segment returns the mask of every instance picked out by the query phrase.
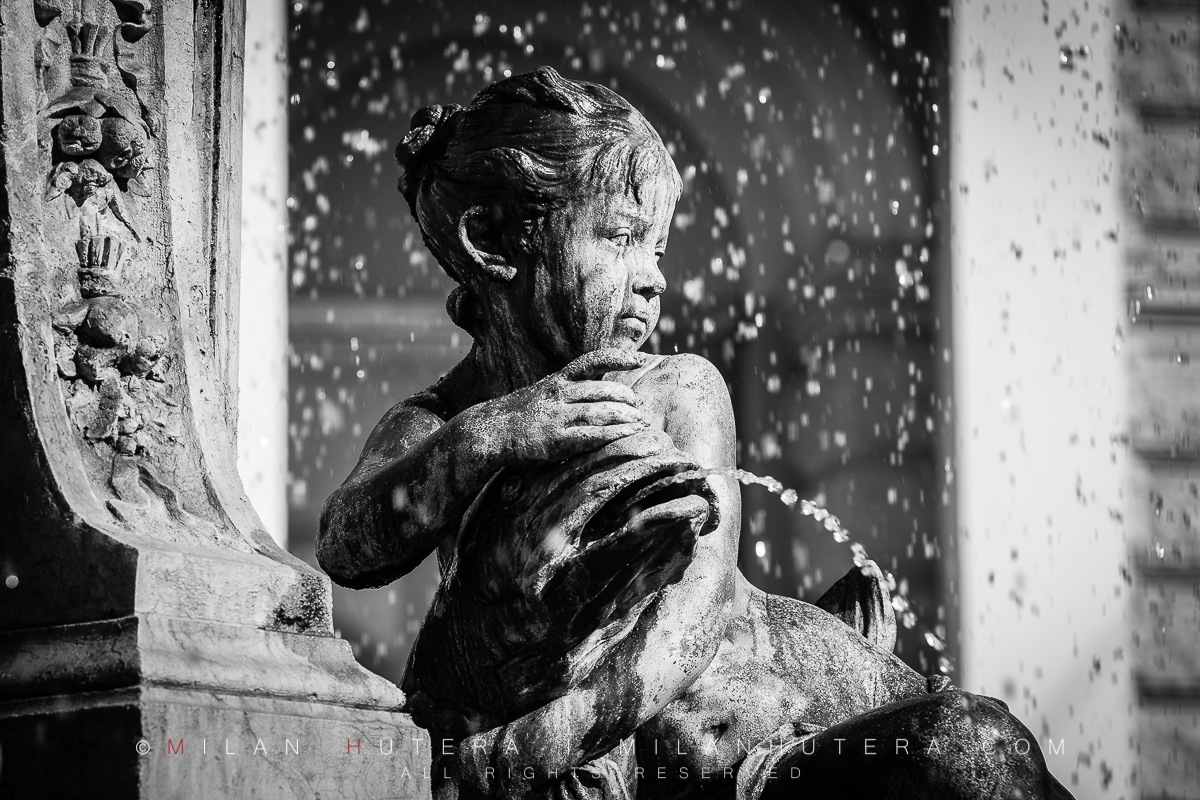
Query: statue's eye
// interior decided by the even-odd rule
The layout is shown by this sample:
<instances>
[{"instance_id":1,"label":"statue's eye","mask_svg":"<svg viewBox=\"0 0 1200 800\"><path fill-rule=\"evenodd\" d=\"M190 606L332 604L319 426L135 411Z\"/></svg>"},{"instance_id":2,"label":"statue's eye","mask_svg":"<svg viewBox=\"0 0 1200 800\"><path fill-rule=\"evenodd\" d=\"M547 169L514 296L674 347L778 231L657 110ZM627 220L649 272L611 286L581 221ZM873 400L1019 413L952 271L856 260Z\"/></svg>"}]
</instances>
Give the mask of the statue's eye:
<instances>
[{"instance_id":1,"label":"statue's eye","mask_svg":"<svg viewBox=\"0 0 1200 800\"><path fill-rule=\"evenodd\" d=\"M611 235L608 238L613 242L619 246L626 247L631 244L631 235L629 231L622 230Z\"/></svg>"}]
</instances>

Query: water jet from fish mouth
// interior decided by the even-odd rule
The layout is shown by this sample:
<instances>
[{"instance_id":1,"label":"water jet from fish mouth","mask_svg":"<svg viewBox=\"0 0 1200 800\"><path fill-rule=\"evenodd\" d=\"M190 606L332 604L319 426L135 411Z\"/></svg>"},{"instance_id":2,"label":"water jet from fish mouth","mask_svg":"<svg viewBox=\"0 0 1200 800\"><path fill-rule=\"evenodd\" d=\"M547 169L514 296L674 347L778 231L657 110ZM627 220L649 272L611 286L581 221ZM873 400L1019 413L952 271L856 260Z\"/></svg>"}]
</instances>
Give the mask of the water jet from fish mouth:
<instances>
[{"instance_id":1,"label":"water jet from fish mouth","mask_svg":"<svg viewBox=\"0 0 1200 800\"><path fill-rule=\"evenodd\" d=\"M681 472L660 481L660 485L681 483L707 477L721 477L736 480L744 486L758 485L778 496L780 501L791 510L798 510L802 515L811 517L833 535L834 541L840 544L849 544L854 565L866 571L870 558L864 546L859 542L852 542L850 533L841 523L840 519L821 505L810 499L801 499L795 490L784 486L778 479L770 476L761 476L743 469L742 468L701 468ZM892 572L883 569L884 578L891 596L891 604L905 628L915 628L919 620L906 593L901 590L900 583ZM941 673L947 674L954 669L953 660L944 654L946 643L938 634L926 626L922 626L925 643L939 653L938 668Z\"/></svg>"}]
</instances>

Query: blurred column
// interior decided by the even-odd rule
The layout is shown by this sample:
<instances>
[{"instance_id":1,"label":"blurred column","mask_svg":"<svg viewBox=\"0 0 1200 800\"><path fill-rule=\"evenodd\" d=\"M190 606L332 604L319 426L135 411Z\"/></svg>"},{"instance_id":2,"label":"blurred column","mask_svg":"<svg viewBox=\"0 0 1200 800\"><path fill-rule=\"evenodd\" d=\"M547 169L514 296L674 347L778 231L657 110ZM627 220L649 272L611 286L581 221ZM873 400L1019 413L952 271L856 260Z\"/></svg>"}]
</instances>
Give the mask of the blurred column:
<instances>
[{"instance_id":1,"label":"blurred column","mask_svg":"<svg viewBox=\"0 0 1200 800\"><path fill-rule=\"evenodd\" d=\"M1200 43L1194 35L1200 0L1127 0L1114 30L1124 122L1121 132L1122 193L1129 223L1122 241L1126 274L1127 320L1122 351L1130 381L1129 444L1133 455L1127 491L1131 507L1124 521L1131 534L1137 721L1142 797L1194 797L1200 782L1200 494L1200 198Z\"/></svg>"},{"instance_id":2,"label":"blurred column","mask_svg":"<svg viewBox=\"0 0 1200 800\"><path fill-rule=\"evenodd\" d=\"M241 334L239 373L238 466L248 496L270 535L283 547L287 545L286 481L287 477L287 291L286 276L287 116L286 3L282 0L257 0L247 3L243 151Z\"/></svg>"},{"instance_id":3,"label":"blurred column","mask_svg":"<svg viewBox=\"0 0 1200 800\"><path fill-rule=\"evenodd\" d=\"M1116 140L1121 118L1114 66L1114 26L1121 10L1109 0L1084 5L1063 0L1009 4L961 1L954 4L952 121L953 323L962 646L961 686L1002 698L1037 736L1052 770L1079 797L1131 797L1139 795L1135 765L1128 527L1128 402L1121 341L1124 307L1123 243L1128 229L1118 192L1120 177Z\"/></svg>"}]
</instances>

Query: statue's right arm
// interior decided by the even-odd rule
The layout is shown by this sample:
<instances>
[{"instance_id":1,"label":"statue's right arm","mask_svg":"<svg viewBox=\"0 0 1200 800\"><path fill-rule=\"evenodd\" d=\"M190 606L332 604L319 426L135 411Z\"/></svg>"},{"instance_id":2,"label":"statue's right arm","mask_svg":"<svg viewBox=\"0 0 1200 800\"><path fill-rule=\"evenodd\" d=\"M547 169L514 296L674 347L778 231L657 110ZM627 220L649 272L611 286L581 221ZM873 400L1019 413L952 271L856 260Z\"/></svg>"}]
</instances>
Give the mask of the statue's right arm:
<instances>
[{"instance_id":1,"label":"statue's right arm","mask_svg":"<svg viewBox=\"0 0 1200 800\"><path fill-rule=\"evenodd\" d=\"M504 465L529 466L556 462L646 428L646 424L631 388L612 381L592 380L610 371L632 369L644 364L644 355L612 348L589 352L533 384L468 407L446 421L419 405L403 402L388 412L369 437L359 462L345 483L329 497L323 508L317 542L317 560L336 583L351 588L381 587L412 571L450 533L455 532L465 512L491 476Z\"/></svg>"},{"instance_id":2,"label":"statue's right arm","mask_svg":"<svg viewBox=\"0 0 1200 800\"><path fill-rule=\"evenodd\" d=\"M402 403L392 408L370 434L358 464L342 486L327 499L322 511L316 549L317 561L335 582L351 589L383 586L410 572L428 556L448 533L453 532L475 496L500 465L501 451L482 415L470 407L446 422L427 409Z\"/></svg>"}]
</instances>

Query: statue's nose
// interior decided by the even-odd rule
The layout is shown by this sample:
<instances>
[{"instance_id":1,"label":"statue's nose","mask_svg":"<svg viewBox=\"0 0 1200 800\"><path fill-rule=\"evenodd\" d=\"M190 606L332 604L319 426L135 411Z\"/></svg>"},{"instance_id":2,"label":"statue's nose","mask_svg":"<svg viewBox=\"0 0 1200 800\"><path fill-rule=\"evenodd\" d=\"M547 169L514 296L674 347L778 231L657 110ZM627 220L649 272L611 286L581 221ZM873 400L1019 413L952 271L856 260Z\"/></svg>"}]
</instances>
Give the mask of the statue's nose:
<instances>
[{"instance_id":1,"label":"statue's nose","mask_svg":"<svg viewBox=\"0 0 1200 800\"><path fill-rule=\"evenodd\" d=\"M657 258L652 255L650 257L642 260L634 276L633 291L649 300L664 293L666 288L665 278L657 264Z\"/></svg>"}]
</instances>

